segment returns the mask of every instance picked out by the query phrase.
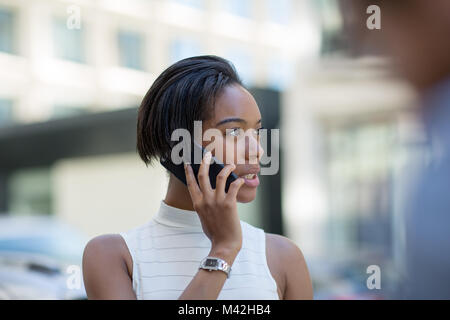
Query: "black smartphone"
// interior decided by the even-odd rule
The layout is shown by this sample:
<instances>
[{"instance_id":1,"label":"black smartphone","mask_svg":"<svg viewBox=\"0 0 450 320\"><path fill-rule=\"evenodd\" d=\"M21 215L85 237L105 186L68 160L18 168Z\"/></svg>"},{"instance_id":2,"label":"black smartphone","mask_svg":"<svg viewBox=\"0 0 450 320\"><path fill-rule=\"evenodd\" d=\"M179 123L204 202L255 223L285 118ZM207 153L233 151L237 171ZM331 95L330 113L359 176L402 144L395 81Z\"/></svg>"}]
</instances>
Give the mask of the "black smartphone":
<instances>
[{"instance_id":1,"label":"black smartphone","mask_svg":"<svg viewBox=\"0 0 450 320\"><path fill-rule=\"evenodd\" d=\"M198 174L200 166L201 161L203 157L207 150L195 142L193 142L190 149L191 153L189 157L191 166L193 170L195 178L198 184ZM175 164L170 158L167 159L163 157L160 159L160 163L186 185L187 185L185 171L184 167L184 163L179 164ZM225 165L213 156L210 163L209 172L209 177L212 188L215 189L217 176L225 166ZM238 177L235 173L231 172L227 179L225 186L225 192L228 192L229 187L232 182L238 179ZM195 151L200 155L199 163L195 163L194 158ZM184 158L184 155L180 154L180 156Z\"/></svg>"}]
</instances>

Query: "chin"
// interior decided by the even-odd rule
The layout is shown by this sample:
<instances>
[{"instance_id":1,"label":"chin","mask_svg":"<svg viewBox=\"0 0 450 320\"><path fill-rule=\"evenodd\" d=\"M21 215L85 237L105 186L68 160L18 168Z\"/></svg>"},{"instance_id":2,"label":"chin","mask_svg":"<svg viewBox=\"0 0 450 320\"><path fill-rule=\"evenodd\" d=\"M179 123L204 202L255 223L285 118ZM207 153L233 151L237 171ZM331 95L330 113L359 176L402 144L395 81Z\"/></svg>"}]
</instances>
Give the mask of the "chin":
<instances>
[{"instance_id":1,"label":"chin","mask_svg":"<svg viewBox=\"0 0 450 320\"><path fill-rule=\"evenodd\" d=\"M238 193L236 198L237 202L242 203L248 203L252 201L256 198L256 188L245 188L245 186L242 186Z\"/></svg>"}]
</instances>

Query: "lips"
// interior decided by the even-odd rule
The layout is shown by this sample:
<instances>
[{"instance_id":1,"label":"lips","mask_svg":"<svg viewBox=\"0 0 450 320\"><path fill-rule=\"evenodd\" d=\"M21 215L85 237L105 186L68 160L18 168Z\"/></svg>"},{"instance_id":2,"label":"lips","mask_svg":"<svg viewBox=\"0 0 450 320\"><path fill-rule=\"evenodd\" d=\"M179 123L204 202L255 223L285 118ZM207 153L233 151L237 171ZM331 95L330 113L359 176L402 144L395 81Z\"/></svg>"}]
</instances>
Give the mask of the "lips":
<instances>
[{"instance_id":1,"label":"lips","mask_svg":"<svg viewBox=\"0 0 450 320\"><path fill-rule=\"evenodd\" d=\"M250 187L256 187L258 186L260 182L258 176L259 175L254 174L252 179L248 179L244 177L245 186L246 185Z\"/></svg>"},{"instance_id":2,"label":"lips","mask_svg":"<svg viewBox=\"0 0 450 320\"><path fill-rule=\"evenodd\" d=\"M241 172L237 173L235 172L238 176L244 178L248 179L252 179L255 178L255 174L256 175L260 172L260 168L259 166L257 167L249 168L246 170L242 170Z\"/></svg>"},{"instance_id":3,"label":"lips","mask_svg":"<svg viewBox=\"0 0 450 320\"><path fill-rule=\"evenodd\" d=\"M259 167L252 168L244 171L237 175L241 178L244 178L245 184L248 186L252 187L256 187L259 185L259 181L258 174L260 171L260 167L258 166Z\"/></svg>"}]
</instances>

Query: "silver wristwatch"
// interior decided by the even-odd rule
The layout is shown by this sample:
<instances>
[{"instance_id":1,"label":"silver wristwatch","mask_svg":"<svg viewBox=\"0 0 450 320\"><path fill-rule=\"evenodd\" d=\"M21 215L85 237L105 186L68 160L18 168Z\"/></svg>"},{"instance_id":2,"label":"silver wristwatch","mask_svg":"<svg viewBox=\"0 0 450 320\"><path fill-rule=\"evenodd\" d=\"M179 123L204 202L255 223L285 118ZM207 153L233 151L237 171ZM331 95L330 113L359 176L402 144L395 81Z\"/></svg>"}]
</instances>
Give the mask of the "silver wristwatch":
<instances>
[{"instance_id":1,"label":"silver wristwatch","mask_svg":"<svg viewBox=\"0 0 450 320\"><path fill-rule=\"evenodd\" d=\"M215 270L219 270L224 272L227 274L227 278L229 278L231 273L231 266L224 260L216 257L208 256L202 260L200 264L199 269L205 269L210 271Z\"/></svg>"}]
</instances>

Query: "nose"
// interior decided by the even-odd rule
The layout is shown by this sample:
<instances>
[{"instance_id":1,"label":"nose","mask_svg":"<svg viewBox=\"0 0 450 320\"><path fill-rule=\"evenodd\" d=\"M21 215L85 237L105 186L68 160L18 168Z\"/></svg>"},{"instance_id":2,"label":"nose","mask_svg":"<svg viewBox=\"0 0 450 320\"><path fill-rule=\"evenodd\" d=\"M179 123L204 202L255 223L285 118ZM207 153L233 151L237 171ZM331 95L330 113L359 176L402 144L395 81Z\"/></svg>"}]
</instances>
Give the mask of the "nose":
<instances>
[{"instance_id":1,"label":"nose","mask_svg":"<svg viewBox=\"0 0 450 320\"><path fill-rule=\"evenodd\" d=\"M246 160L251 164L258 164L261 158L264 153L264 150L261 145L259 136L256 137L252 136L247 136L246 139Z\"/></svg>"}]
</instances>

